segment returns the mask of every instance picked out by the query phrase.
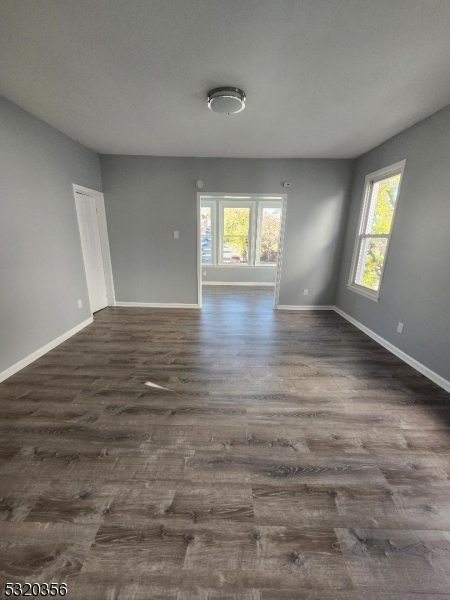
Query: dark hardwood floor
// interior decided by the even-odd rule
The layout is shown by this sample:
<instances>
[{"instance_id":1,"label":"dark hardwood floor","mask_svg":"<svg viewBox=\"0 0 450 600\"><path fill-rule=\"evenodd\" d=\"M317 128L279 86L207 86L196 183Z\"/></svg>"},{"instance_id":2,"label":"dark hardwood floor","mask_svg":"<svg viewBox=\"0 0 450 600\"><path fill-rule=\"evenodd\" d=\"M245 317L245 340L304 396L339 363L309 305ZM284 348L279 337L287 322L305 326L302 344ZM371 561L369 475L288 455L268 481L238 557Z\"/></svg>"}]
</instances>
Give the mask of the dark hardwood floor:
<instances>
[{"instance_id":1,"label":"dark hardwood floor","mask_svg":"<svg viewBox=\"0 0 450 600\"><path fill-rule=\"evenodd\" d=\"M450 396L332 312L273 312L271 289L205 288L203 310L108 308L98 313L92 325L0 385L0 598L5 582L68 582L68 598L84 600L332 600L450 600ZM171 391L145 386L147 380Z\"/></svg>"}]
</instances>

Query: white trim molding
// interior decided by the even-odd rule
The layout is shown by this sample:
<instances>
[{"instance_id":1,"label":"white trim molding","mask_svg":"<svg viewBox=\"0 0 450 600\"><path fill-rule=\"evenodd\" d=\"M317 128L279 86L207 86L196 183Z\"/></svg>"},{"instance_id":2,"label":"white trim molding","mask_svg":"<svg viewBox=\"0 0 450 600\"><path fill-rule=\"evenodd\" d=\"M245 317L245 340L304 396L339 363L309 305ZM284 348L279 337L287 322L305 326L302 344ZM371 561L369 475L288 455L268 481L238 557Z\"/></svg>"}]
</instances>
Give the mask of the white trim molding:
<instances>
[{"instance_id":1,"label":"white trim molding","mask_svg":"<svg viewBox=\"0 0 450 600\"><path fill-rule=\"evenodd\" d=\"M284 243L286 222L287 204L288 196L285 194L282 199L282 215L280 231L276 270L276 274L274 296L274 309L277 309L279 306L279 299L281 283L281 279L282 265L284 249Z\"/></svg>"},{"instance_id":2,"label":"white trim molding","mask_svg":"<svg viewBox=\"0 0 450 600\"><path fill-rule=\"evenodd\" d=\"M238 264L233 265L232 263L216 264L202 263L202 269L227 269L232 270L236 268L252 269L265 270L271 269L276 270L276 264L258 265L241 265L240 268Z\"/></svg>"},{"instance_id":3,"label":"white trim molding","mask_svg":"<svg viewBox=\"0 0 450 600\"><path fill-rule=\"evenodd\" d=\"M131 307L154 308L171 308L194 309L198 309L202 307L198 304L193 304L171 303L155 303L133 302L122 302L116 301L115 307Z\"/></svg>"},{"instance_id":4,"label":"white trim molding","mask_svg":"<svg viewBox=\"0 0 450 600\"><path fill-rule=\"evenodd\" d=\"M201 234L201 194L197 192L196 199L196 208L197 230L197 304L198 308L202 308L202 257Z\"/></svg>"},{"instance_id":5,"label":"white trim molding","mask_svg":"<svg viewBox=\"0 0 450 600\"><path fill-rule=\"evenodd\" d=\"M306 305L302 306L300 305L278 305L277 310L300 311L333 311L335 307L330 305Z\"/></svg>"},{"instance_id":6,"label":"white trim molding","mask_svg":"<svg viewBox=\"0 0 450 600\"><path fill-rule=\"evenodd\" d=\"M394 164L366 175L364 184L363 197L358 224L358 231L356 236L347 288L374 301L378 301L380 296L381 288L388 256L390 242L394 227L395 218L400 197L406 160L405 159ZM367 223L371 212L373 186L378 182L386 178L397 174L401 175L391 222L389 232L379 235L370 235L366 230ZM379 285L377 290L373 290L356 282L358 267L358 263L361 250L361 243L363 238L387 238L386 246L383 264L381 270Z\"/></svg>"},{"instance_id":7,"label":"white trim molding","mask_svg":"<svg viewBox=\"0 0 450 600\"><path fill-rule=\"evenodd\" d=\"M95 200L98 222L102 257L107 296L108 306L115 306L115 293L109 241L104 197L104 193L76 184L72 184L73 192L76 203L76 193L92 196ZM81 232L80 234L80 246L81 244ZM86 287L87 285L87 276L86 278ZM83 257L83 265L84 263L84 255Z\"/></svg>"},{"instance_id":8,"label":"white trim molding","mask_svg":"<svg viewBox=\"0 0 450 600\"><path fill-rule=\"evenodd\" d=\"M334 311L392 353L416 370L442 388L446 391L450 393L450 382L415 359L401 350L385 339L343 311L339 308L335 306Z\"/></svg>"},{"instance_id":9,"label":"white trim molding","mask_svg":"<svg viewBox=\"0 0 450 600\"><path fill-rule=\"evenodd\" d=\"M276 276L275 283L270 285L274 287L274 308L277 308L280 288L283 250L284 250L284 236L286 221L287 203L288 197L286 193L231 193L205 192L197 192L197 242L198 246L197 257L198 304L201 308L202 301L202 284L207 285L246 285L248 282L202 282L202 268L228 268L236 269L260 268L265 269L272 268L276 269ZM261 201L267 204L275 202L282 206L282 215L280 229L277 264L261 265L256 264L244 265L221 263L217 259L217 264L202 263L202 255L200 223L201 206L203 201L208 205L212 205L214 201L220 202L221 200L228 204L237 201L239 205L246 205L252 207L251 226L253 242L250 249L250 257L256 255L256 218L256 201ZM214 254L218 259L220 244L218 243L221 227L217 228L215 224L215 242ZM253 285L268 285L265 281ZM221 211L218 205L218 212L220 217Z\"/></svg>"},{"instance_id":10,"label":"white trim molding","mask_svg":"<svg viewBox=\"0 0 450 600\"><path fill-rule=\"evenodd\" d=\"M377 302L379 301L379 297L378 293L375 294L372 292L367 291L367 288L362 287L364 286L360 286L357 284L347 284L347 288L351 291L361 295L373 301Z\"/></svg>"},{"instance_id":11,"label":"white trim molding","mask_svg":"<svg viewBox=\"0 0 450 600\"><path fill-rule=\"evenodd\" d=\"M59 336L53 340L32 353L26 357L0 373L0 383L4 381L36 360L68 339L89 325L93 322L93 317L89 317L89 318L68 331Z\"/></svg>"},{"instance_id":12,"label":"white trim molding","mask_svg":"<svg viewBox=\"0 0 450 600\"><path fill-rule=\"evenodd\" d=\"M274 288L276 283L264 282L225 282L203 281L202 284L204 286L242 286L265 287L270 287Z\"/></svg>"}]
</instances>

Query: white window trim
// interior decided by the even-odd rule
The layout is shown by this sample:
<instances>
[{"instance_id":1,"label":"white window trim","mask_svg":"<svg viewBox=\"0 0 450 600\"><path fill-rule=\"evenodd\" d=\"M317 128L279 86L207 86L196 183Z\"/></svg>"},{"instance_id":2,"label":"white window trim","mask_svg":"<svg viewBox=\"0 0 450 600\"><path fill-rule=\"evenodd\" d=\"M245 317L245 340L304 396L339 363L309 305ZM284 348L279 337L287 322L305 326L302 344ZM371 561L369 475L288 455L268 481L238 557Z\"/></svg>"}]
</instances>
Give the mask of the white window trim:
<instances>
[{"instance_id":1,"label":"white window trim","mask_svg":"<svg viewBox=\"0 0 450 600\"><path fill-rule=\"evenodd\" d=\"M389 252L389 248L392 235L402 186L404 170L406 163L406 159L369 174L365 177L363 199L358 222L358 231L356 236L349 278L347 286L348 289L374 301L379 301L382 284ZM365 228L368 214L368 206L373 184L379 181L395 174L400 174L400 181L389 234L381 237L387 237L385 257L381 273L379 286L377 291L360 285L355 282L356 274L356 269L361 239L362 234Z\"/></svg>"},{"instance_id":2,"label":"white window trim","mask_svg":"<svg viewBox=\"0 0 450 600\"><path fill-rule=\"evenodd\" d=\"M221 266L225 266L233 268L248 268L249 266L253 266L254 261L253 260L255 251L256 217L256 202L253 200L241 200L225 199L223 200L219 200L219 229L217 239L218 244L217 265ZM229 207L234 208L250 208L249 239L249 250L248 263L244 264L240 263L229 263L223 261L223 233L224 209Z\"/></svg>"},{"instance_id":3,"label":"white window trim","mask_svg":"<svg viewBox=\"0 0 450 600\"><path fill-rule=\"evenodd\" d=\"M258 229L258 223L260 212L259 205L266 207L280 207L282 211L282 220L280 228L278 255L282 249L283 235L283 228L285 224L286 205L287 195L251 194L239 194L211 193L203 194L198 192L197 197L199 206L198 213L203 206L212 208L212 259L211 263L202 263L201 245L200 241L200 262L201 268L240 268L265 269L276 268L278 273L280 268L281 260L280 255L275 263L260 263L258 255L260 229ZM249 264L223 262L222 257L223 246L222 242L223 216L223 208L227 206L242 207L252 205L251 212L251 223L249 245ZM200 239L200 220L198 226L198 235Z\"/></svg>"},{"instance_id":4,"label":"white window trim","mask_svg":"<svg viewBox=\"0 0 450 600\"><path fill-rule=\"evenodd\" d=\"M283 204L281 200L277 201L261 200L263 201L258 202L258 210L256 230L257 234L256 236L255 251L255 266L262 267L276 267L277 261L273 263L260 263L260 248L261 236L262 224L263 208L278 208L283 209ZM280 224L280 231L281 229L281 222Z\"/></svg>"},{"instance_id":5,"label":"white window trim","mask_svg":"<svg viewBox=\"0 0 450 600\"><path fill-rule=\"evenodd\" d=\"M202 259L202 266L206 267L215 265L217 253L217 246L216 223L216 203L213 199L209 201L202 201L200 208L210 208L211 212L211 263L203 263Z\"/></svg>"}]
</instances>

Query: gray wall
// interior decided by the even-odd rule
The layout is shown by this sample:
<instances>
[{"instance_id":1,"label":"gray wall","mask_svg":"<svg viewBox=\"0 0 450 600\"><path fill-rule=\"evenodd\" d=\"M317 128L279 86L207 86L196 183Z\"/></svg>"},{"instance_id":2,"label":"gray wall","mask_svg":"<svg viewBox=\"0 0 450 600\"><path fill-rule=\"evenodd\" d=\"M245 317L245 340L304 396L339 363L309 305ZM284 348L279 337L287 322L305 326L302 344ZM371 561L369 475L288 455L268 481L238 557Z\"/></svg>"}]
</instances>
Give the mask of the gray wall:
<instances>
[{"instance_id":1,"label":"gray wall","mask_svg":"<svg viewBox=\"0 0 450 600\"><path fill-rule=\"evenodd\" d=\"M226 266L209 266L203 265L202 272L203 283L214 282L233 283L254 283L255 285L259 283L266 283L275 284L276 272L276 267L246 266L242 267Z\"/></svg>"},{"instance_id":2,"label":"gray wall","mask_svg":"<svg viewBox=\"0 0 450 600\"><path fill-rule=\"evenodd\" d=\"M356 168L337 298L338 307L393 344L446 379L450 381L450 106L391 139L358 159ZM361 204L365 175L393 163L407 159L379 302L374 302L347 289L347 285ZM399 321L404 323L403 334L395 333Z\"/></svg>"},{"instance_id":3,"label":"gray wall","mask_svg":"<svg viewBox=\"0 0 450 600\"><path fill-rule=\"evenodd\" d=\"M0 232L0 372L11 366L89 317L90 313L85 275L72 187L72 182L101 191L101 181L98 156L0 96L0 179L1 183ZM82 299L84 308L78 309L77 299Z\"/></svg>"},{"instance_id":4,"label":"gray wall","mask_svg":"<svg viewBox=\"0 0 450 600\"><path fill-rule=\"evenodd\" d=\"M212 159L101 155L100 159L105 197L116 297L117 301L176 303L197 303L197 268L196 179L204 180L203 192L252 193L283 193L282 181L289 181L293 184L289 191L283 264L279 304L334 304L335 295L353 161L344 160ZM173 230L180 230L180 240L173 239ZM303 296L301 290L307 286L310 296Z\"/></svg>"}]
</instances>

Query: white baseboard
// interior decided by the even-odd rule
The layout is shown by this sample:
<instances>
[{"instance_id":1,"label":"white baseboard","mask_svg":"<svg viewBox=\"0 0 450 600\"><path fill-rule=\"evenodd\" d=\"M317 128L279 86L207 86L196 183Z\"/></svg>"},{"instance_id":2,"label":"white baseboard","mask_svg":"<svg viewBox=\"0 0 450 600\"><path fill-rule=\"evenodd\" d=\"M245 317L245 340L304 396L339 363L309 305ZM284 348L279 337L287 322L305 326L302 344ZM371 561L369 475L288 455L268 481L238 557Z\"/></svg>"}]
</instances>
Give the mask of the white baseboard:
<instances>
[{"instance_id":1,"label":"white baseboard","mask_svg":"<svg viewBox=\"0 0 450 600\"><path fill-rule=\"evenodd\" d=\"M26 357L0 373L0 383L10 377L36 360L68 339L80 331L93 322L93 318L92 316L76 326L53 340Z\"/></svg>"},{"instance_id":2,"label":"white baseboard","mask_svg":"<svg viewBox=\"0 0 450 600\"><path fill-rule=\"evenodd\" d=\"M326 311L333 311L335 306L321 305L307 305L303 306L299 305L278 305L277 308L278 310L301 311L311 311L315 310Z\"/></svg>"},{"instance_id":3,"label":"white baseboard","mask_svg":"<svg viewBox=\"0 0 450 600\"><path fill-rule=\"evenodd\" d=\"M202 281L202 286L244 286L271 287L275 287L275 283L263 282L218 282L206 281Z\"/></svg>"},{"instance_id":4,"label":"white baseboard","mask_svg":"<svg viewBox=\"0 0 450 600\"><path fill-rule=\"evenodd\" d=\"M339 308L335 306L334 309L338 314L351 323L389 351L405 362L426 377L448 392L450 392L450 382L415 359L398 348L346 313Z\"/></svg>"},{"instance_id":5,"label":"white baseboard","mask_svg":"<svg viewBox=\"0 0 450 600\"><path fill-rule=\"evenodd\" d=\"M115 306L118 307L133 307L156 308L174 308L193 309L197 309L201 307L199 304L193 304L171 303L154 303L132 302L122 302L116 301Z\"/></svg>"},{"instance_id":6,"label":"white baseboard","mask_svg":"<svg viewBox=\"0 0 450 600\"><path fill-rule=\"evenodd\" d=\"M450 392L450 382L389 342L336 306L325 306L315 305L309 306L287 305L280 305L276 308L280 310L295 310L300 311L323 310L333 310L345 319L392 353L429 379L448 392ZM0 373L0 383L4 381L42 356L62 343L86 327L93 322L93 317L90 317L73 328L53 340L26 357ZM182 304L170 303L166 304L152 303L116 302L116 306L129 307L172 308L201 308L196 304Z\"/></svg>"}]
</instances>

